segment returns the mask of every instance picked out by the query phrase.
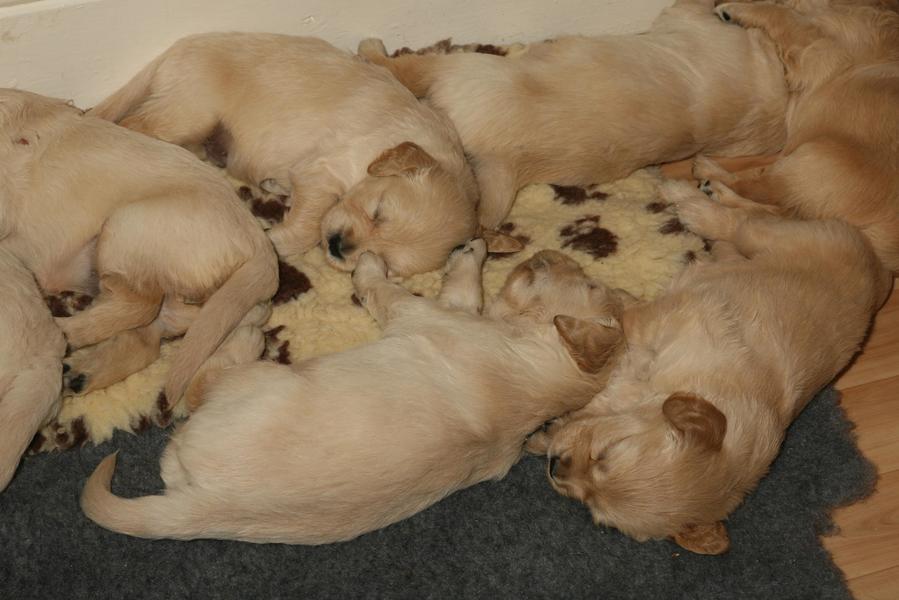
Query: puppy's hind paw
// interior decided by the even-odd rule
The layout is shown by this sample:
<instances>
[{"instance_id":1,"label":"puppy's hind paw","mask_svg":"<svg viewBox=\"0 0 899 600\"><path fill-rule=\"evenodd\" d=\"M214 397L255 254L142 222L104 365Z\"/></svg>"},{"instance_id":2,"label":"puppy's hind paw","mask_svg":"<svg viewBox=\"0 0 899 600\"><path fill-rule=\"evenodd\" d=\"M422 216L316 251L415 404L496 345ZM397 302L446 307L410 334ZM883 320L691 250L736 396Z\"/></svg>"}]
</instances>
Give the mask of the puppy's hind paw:
<instances>
[{"instance_id":1,"label":"puppy's hind paw","mask_svg":"<svg viewBox=\"0 0 899 600\"><path fill-rule=\"evenodd\" d=\"M78 395L84 393L88 389L89 378L88 374L84 373L72 368L72 366L67 362L63 364L63 395Z\"/></svg>"},{"instance_id":2,"label":"puppy's hind paw","mask_svg":"<svg viewBox=\"0 0 899 600\"><path fill-rule=\"evenodd\" d=\"M362 57L368 59L379 57L387 57L387 51L381 39L375 38L369 38L361 41L357 48L357 54Z\"/></svg>"},{"instance_id":3,"label":"puppy's hind paw","mask_svg":"<svg viewBox=\"0 0 899 600\"><path fill-rule=\"evenodd\" d=\"M729 2L717 4L716 2L715 12L721 21L728 23L736 23L734 16L734 3Z\"/></svg>"}]
</instances>

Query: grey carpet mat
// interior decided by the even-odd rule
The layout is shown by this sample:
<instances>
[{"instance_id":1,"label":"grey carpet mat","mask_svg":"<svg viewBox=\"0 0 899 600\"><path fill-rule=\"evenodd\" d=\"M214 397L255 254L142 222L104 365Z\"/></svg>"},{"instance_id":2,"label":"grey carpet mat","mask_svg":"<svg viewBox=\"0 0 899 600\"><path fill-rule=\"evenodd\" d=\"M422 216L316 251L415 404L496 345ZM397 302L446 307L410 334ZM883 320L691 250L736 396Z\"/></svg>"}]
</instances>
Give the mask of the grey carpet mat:
<instances>
[{"instance_id":1,"label":"grey carpet mat","mask_svg":"<svg viewBox=\"0 0 899 600\"><path fill-rule=\"evenodd\" d=\"M347 543L318 547L297 547L216 541L175 542L133 539L102 530L81 515L77 501L83 482L102 457L116 449L121 449L113 491L129 497L159 491L158 460L168 433L155 428L138 436L118 432L111 442L65 452L26 458L8 490L0 495L0 599L197 598L410 598L490 598L805 599L821 600L850 597L841 576L817 537L830 526L829 508L860 498L871 490L876 477L873 467L860 454L833 390L823 392L796 421L770 474L728 523L733 549L719 558L693 555L666 541L639 544L612 530L594 527L585 508L555 494L545 480L542 460L526 457L503 481L486 483L464 491L406 521Z\"/></svg>"}]
</instances>

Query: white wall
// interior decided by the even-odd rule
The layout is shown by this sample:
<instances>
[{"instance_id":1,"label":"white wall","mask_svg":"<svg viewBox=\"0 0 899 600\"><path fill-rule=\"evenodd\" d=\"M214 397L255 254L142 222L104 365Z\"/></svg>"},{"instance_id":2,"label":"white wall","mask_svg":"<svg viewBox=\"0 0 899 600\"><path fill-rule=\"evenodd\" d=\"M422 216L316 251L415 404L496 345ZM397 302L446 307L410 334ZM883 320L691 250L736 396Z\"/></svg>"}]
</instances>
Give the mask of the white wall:
<instances>
[{"instance_id":1,"label":"white wall","mask_svg":"<svg viewBox=\"0 0 899 600\"><path fill-rule=\"evenodd\" d=\"M569 33L631 32L644 30L669 0L32 0L0 0L0 87L17 87L53 96L74 99L79 106L89 106L125 82L136 70L180 37L190 33L219 30L265 31L319 36L350 50L361 38L373 36L382 37L389 49L405 45L416 48L450 36L457 42L496 42L527 41Z\"/></svg>"}]
</instances>

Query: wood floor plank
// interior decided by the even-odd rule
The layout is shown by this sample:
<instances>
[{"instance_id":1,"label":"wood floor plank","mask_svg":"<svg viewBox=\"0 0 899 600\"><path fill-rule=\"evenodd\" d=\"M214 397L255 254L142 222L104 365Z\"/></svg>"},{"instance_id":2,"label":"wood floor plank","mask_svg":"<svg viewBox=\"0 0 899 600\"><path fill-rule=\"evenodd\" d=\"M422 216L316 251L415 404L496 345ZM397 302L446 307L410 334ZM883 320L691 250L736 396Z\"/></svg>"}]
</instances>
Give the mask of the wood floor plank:
<instances>
[{"instance_id":1,"label":"wood floor plank","mask_svg":"<svg viewBox=\"0 0 899 600\"><path fill-rule=\"evenodd\" d=\"M855 387L842 391L842 405L850 419L855 423L859 446L867 458L876 464L881 472L887 472L899 469L899 377L892 377L880 381Z\"/></svg>"},{"instance_id":2,"label":"wood floor plank","mask_svg":"<svg viewBox=\"0 0 899 600\"><path fill-rule=\"evenodd\" d=\"M899 566L888 569L853 579L849 581L849 586L851 591L857 600L895 600L899 599Z\"/></svg>"},{"instance_id":3,"label":"wood floor plank","mask_svg":"<svg viewBox=\"0 0 899 600\"><path fill-rule=\"evenodd\" d=\"M880 476L876 492L865 501L837 511L835 520L842 533L825 539L825 545L833 554L836 564L844 571L853 595L859 600L899 600L899 293L894 282L894 293L878 315L863 352L835 384L843 393L843 404L848 416L856 425L859 447L878 468Z\"/></svg>"},{"instance_id":4,"label":"wood floor plank","mask_svg":"<svg viewBox=\"0 0 899 600\"><path fill-rule=\"evenodd\" d=\"M845 389L892 377L899 376L899 294L894 286L894 290L890 298L874 319L874 326L861 354L856 359L848 370L836 381L836 386L840 389Z\"/></svg>"},{"instance_id":5,"label":"wood floor plank","mask_svg":"<svg viewBox=\"0 0 899 600\"><path fill-rule=\"evenodd\" d=\"M869 499L837 511L835 520L841 534L824 538L825 545L832 553L838 566L842 569L847 579L852 579L899 566L899 471L892 471L881 475L876 492Z\"/></svg>"}]
</instances>

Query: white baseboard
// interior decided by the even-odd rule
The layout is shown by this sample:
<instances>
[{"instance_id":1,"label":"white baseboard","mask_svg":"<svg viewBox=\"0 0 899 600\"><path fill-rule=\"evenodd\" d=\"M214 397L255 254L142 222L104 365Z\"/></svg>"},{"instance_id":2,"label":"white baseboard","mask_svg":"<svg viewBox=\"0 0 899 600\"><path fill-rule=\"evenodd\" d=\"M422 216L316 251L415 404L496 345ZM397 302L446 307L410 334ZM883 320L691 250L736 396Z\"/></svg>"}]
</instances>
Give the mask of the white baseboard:
<instances>
[{"instance_id":1,"label":"white baseboard","mask_svg":"<svg viewBox=\"0 0 899 600\"><path fill-rule=\"evenodd\" d=\"M569 33L589 34L642 31L670 0L234 0L6 0L21 2L0 8L0 87L15 87L57 97L73 99L79 106L88 107L121 85L143 65L177 39L191 33L220 30L264 31L318 36L346 49L353 49L360 39L373 36L382 37L389 48L426 45L449 36L457 42L496 42L529 41Z\"/></svg>"}]
</instances>

